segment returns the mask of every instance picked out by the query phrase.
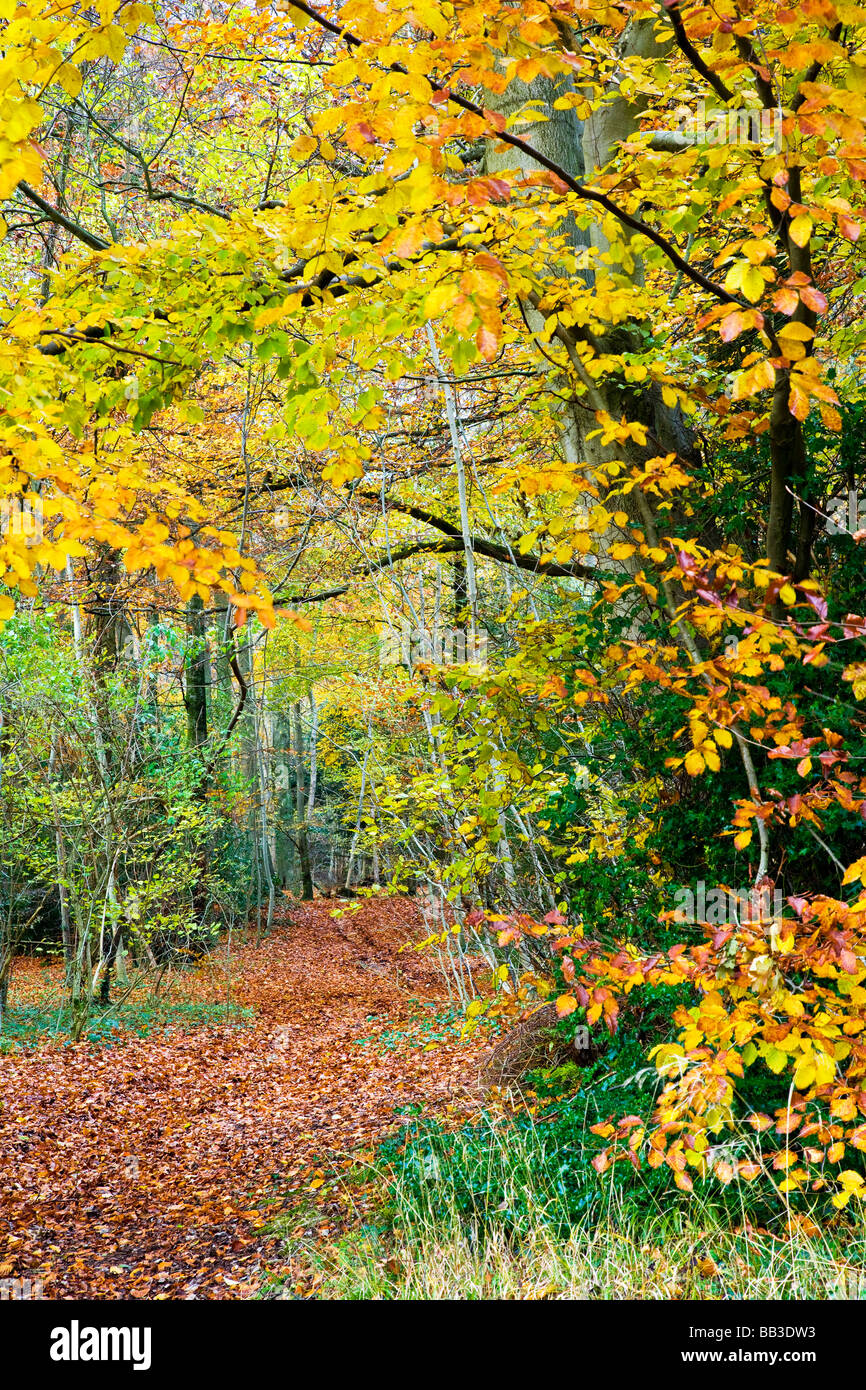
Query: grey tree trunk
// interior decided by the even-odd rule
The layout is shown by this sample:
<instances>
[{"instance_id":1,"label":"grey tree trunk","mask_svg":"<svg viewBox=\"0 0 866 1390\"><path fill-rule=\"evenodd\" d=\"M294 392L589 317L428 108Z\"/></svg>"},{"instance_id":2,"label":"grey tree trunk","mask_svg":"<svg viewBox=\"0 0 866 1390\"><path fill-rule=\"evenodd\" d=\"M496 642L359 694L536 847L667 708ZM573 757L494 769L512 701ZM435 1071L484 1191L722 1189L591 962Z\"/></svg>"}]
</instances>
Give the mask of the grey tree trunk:
<instances>
[{"instance_id":1,"label":"grey tree trunk","mask_svg":"<svg viewBox=\"0 0 866 1390\"><path fill-rule=\"evenodd\" d=\"M292 877L292 842L287 829L294 820L294 810L291 797L292 777L292 734L290 721L280 712L273 715L274 799L273 832L274 854L274 872L277 883L284 888L290 885Z\"/></svg>"},{"instance_id":2,"label":"grey tree trunk","mask_svg":"<svg viewBox=\"0 0 866 1390\"><path fill-rule=\"evenodd\" d=\"M616 457L628 467L641 467L648 457L674 451L687 461L695 458L695 444L680 411L664 405L658 387L636 389L608 374L592 383L581 370L576 354L571 353L570 403L562 407L559 423L560 443L565 460L576 465L586 465L588 471ZM545 120L527 123L519 132L539 152L579 180L591 182L594 173L609 163L619 144L635 132L646 101L614 96L583 123L571 111L554 108L555 97L574 91L573 79L564 77L556 82L542 77L527 85L514 79L502 95L487 93L487 104L511 118L529 101L544 103ZM588 232L579 230L570 215L559 227L578 256L579 275L588 292L597 278L585 254L588 247L594 248L596 258L609 248L600 220L593 221ZM648 426L648 443L645 448L632 441L605 447L593 433L598 429L596 414L600 409L618 420L622 416ZM670 44L656 44L654 19L628 24L619 45L622 58L653 53L662 58ZM599 353L619 353L643 347L640 319L617 326L592 344ZM522 169L528 172L541 166L518 150L491 143L484 160L487 172ZM646 508L653 502L636 488L616 504L643 525L647 522ZM599 539L599 558L610 568L637 569L637 562L612 561L608 553L611 544L623 537L617 529ZM537 334L545 319L530 302L522 306L530 329ZM643 282L642 265L636 259L631 275L637 290ZM548 272L553 275L564 273L553 265ZM575 341L581 330L573 329Z\"/></svg>"},{"instance_id":3,"label":"grey tree trunk","mask_svg":"<svg viewBox=\"0 0 866 1390\"><path fill-rule=\"evenodd\" d=\"M304 899L313 899L313 884L306 813L304 750L303 733L300 716L300 702L293 704L293 721L295 737L296 779L296 834L302 895Z\"/></svg>"}]
</instances>

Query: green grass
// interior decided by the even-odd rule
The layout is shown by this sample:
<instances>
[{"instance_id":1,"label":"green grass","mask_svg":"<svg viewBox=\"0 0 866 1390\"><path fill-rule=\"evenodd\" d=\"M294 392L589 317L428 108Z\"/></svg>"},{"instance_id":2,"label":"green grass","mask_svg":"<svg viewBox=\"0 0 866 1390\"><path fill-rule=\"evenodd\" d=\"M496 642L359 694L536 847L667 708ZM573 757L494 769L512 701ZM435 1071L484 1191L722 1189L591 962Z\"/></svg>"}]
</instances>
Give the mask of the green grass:
<instances>
[{"instance_id":1,"label":"green grass","mask_svg":"<svg viewBox=\"0 0 866 1390\"><path fill-rule=\"evenodd\" d=\"M543 1222L529 1228L518 1241L492 1221L480 1235L443 1210L427 1224L415 1221L410 1238L376 1226L359 1229L328 1245L297 1239L286 1242L296 1273L284 1286L273 1286L264 1296L307 1296L344 1300L485 1300L489 1299L692 1300L817 1300L866 1297L866 1241L862 1229L844 1240L799 1238L794 1243L772 1239L766 1232L737 1233L702 1222L699 1204L688 1222L673 1223L660 1217L629 1225L625 1213L613 1211L604 1222L577 1226L562 1240Z\"/></svg>"},{"instance_id":2,"label":"green grass","mask_svg":"<svg viewBox=\"0 0 866 1390\"><path fill-rule=\"evenodd\" d=\"M225 1004L158 1001L146 1000L102 1007L94 1003L81 1036L82 1041L110 1045L128 1036L145 1036L163 1033L172 1027L192 1027L225 1023L246 1024L253 1016L253 1010L232 1004L227 1012ZM0 1052L38 1045L50 1040L70 1040L73 1034L73 1011L70 1005L39 1004L8 1008L4 1021L4 1030L0 1037Z\"/></svg>"},{"instance_id":3,"label":"green grass","mask_svg":"<svg viewBox=\"0 0 866 1390\"><path fill-rule=\"evenodd\" d=\"M866 1221L854 1202L841 1213L827 1202L828 1191L781 1195L772 1180L720 1182L695 1174L692 1193L676 1190L669 1169L617 1162L600 1177L591 1161L607 1144L591 1127L613 1115L631 1114L650 1120L660 1079L646 1052L668 1026L671 999L659 993L630 1030L622 1029L595 1060L584 1066L553 1051L551 1064L529 1072L507 1096L498 1091L488 1110L462 1124L426 1116L418 1105L395 1110L400 1129L348 1168L335 1163L320 1189L289 1193L289 1208L272 1225L284 1244L289 1275L273 1280L262 1296L350 1299L807 1299L866 1298ZM778 1140L745 1123L751 1112L785 1104L778 1077L758 1072L741 1089L739 1122L723 1139L729 1161L765 1159L768 1171ZM455 1035L459 1015L436 1014L371 1039L386 1051L398 1041L424 1046Z\"/></svg>"},{"instance_id":4,"label":"green grass","mask_svg":"<svg viewBox=\"0 0 866 1390\"><path fill-rule=\"evenodd\" d=\"M562 1133L542 1123L496 1122L490 1118L450 1133L437 1124L418 1122L404 1138L388 1140L370 1163L334 1183L318 1209L310 1201L276 1222L292 1272L288 1279L265 1290L263 1297L318 1297L340 1299L809 1299L866 1297L866 1225L854 1214L823 1228L806 1220L790 1227L781 1208L768 1226L757 1224L748 1188L727 1194L726 1206L708 1191L684 1198L656 1180L598 1179L584 1155L565 1151ZM319 1235L324 1212L333 1231L333 1212L339 1207L344 1230L337 1238Z\"/></svg>"}]
</instances>

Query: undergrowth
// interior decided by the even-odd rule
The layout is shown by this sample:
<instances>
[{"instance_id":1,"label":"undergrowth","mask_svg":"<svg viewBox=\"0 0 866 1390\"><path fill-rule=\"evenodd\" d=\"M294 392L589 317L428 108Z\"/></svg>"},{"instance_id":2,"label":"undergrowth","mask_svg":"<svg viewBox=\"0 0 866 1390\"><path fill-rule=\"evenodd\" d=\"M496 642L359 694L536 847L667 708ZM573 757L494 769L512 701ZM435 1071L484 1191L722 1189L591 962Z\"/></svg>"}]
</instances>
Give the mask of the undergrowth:
<instances>
[{"instance_id":1,"label":"undergrowth","mask_svg":"<svg viewBox=\"0 0 866 1390\"><path fill-rule=\"evenodd\" d=\"M866 1225L857 1211L833 1212L801 1196L788 1204L771 1185L701 1181L688 1196L671 1187L670 1172L620 1162L600 1177L591 1161L605 1143L590 1128L614 1111L646 1118L652 1110L658 1074L646 1061L643 1039L620 1036L590 1068L567 1061L528 1074L520 1096L495 1094L481 1116L463 1124L425 1114L419 1105L397 1110L401 1127L347 1171L334 1171L316 1193L306 1192L273 1226L284 1243L290 1274L266 1286L263 1297L359 1299L814 1299L866 1297ZM760 1157L761 1133L739 1141L738 1157Z\"/></svg>"},{"instance_id":2,"label":"undergrowth","mask_svg":"<svg viewBox=\"0 0 866 1390\"><path fill-rule=\"evenodd\" d=\"M438 1122L419 1119L401 1136L392 1138L322 1199L330 1219L339 1206L338 1234L321 1237L322 1208L311 1201L274 1223L288 1258L290 1276L265 1288L263 1297L357 1299L730 1299L815 1300L866 1297L866 1225L849 1214L830 1225L780 1211L769 1217L742 1189L722 1203L708 1192L681 1199L654 1175L631 1182L626 1175L600 1180L576 1145L577 1134L532 1118L502 1121L488 1114L481 1122L450 1132Z\"/></svg>"},{"instance_id":3,"label":"undergrowth","mask_svg":"<svg viewBox=\"0 0 866 1390\"><path fill-rule=\"evenodd\" d=\"M171 1027L192 1027L227 1023L246 1024L254 1017L251 1009L231 1004L162 1000L129 1001L104 1008L94 1004L81 1036L81 1041L109 1045L128 1036L146 1037L163 1032ZM75 1021L73 1009L69 1004L34 1004L8 1008L4 1016L4 1029L0 1037L0 1052L40 1045L52 1040L68 1041L73 1037Z\"/></svg>"}]
</instances>

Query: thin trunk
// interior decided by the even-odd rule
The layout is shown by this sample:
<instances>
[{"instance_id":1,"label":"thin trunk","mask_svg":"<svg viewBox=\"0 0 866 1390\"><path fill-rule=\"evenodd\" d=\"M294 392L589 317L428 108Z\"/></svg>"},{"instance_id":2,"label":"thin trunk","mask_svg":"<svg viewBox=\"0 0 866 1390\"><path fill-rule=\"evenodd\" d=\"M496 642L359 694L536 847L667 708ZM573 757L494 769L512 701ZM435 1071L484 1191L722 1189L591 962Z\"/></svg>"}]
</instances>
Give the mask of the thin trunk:
<instances>
[{"instance_id":1,"label":"thin trunk","mask_svg":"<svg viewBox=\"0 0 866 1390\"><path fill-rule=\"evenodd\" d=\"M187 608L187 647L185 659L185 686L184 697L187 719L187 743L189 748L201 755L208 738L207 701L207 677L209 658L206 636L206 622L203 612L203 600L195 593L189 601ZM209 847L203 835L195 854L195 882L193 886L193 911L196 922L202 926L207 916L208 904L207 886ZM203 760L195 794L198 800L203 802L207 794L208 777ZM108 963L106 978L111 964L112 956Z\"/></svg>"},{"instance_id":2,"label":"thin trunk","mask_svg":"<svg viewBox=\"0 0 866 1390\"><path fill-rule=\"evenodd\" d=\"M771 569L780 574L790 574L792 566L788 559L794 504L791 480L794 475L803 476L805 469L805 451L800 423L789 411L789 373L780 369L776 375L770 422L771 473L767 531L767 553Z\"/></svg>"},{"instance_id":3,"label":"thin trunk","mask_svg":"<svg viewBox=\"0 0 866 1390\"><path fill-rule=\"evenodd\" d=\"M370 731L368 727L368 737L362 767L361 782L355 828L351 842L348 862L346 872L345 885L348 889L351 885L351 881L360 835L366 789L367 770L371 744Z\"/></svg>"},{"instance_id":4,"label":"thin trunk","mask_svg":"<svg viewBox=\"0 0 866 1390\"><path fill-rule=\"evenodd\" d=\"M771 474L767 534L767 552L771 568L782 575L792 573L796 579L807 578L811 566L811 547L814 528L814 514L808 506L809 497L808 461L802 424L790 411L790 368L777 369L770 419ZM783 217L778 230L780 249L787 257L792 275L802 276L801 283L812 282L814 274L810 241L801 247L789 235L790 219ZM815 332L817 314L801 299L790 321ZM789 560L795 494L801 498L801 514L793 565ZM794 164L789 171L788 192L795 205L801 201L801 170Z\"/></svg>"},{"instance_id":5,"label":"thin trunk","mask_svg":"<svg viewBox=\"0 0 866 1390\"><path fill-rule=\"evenodd\" d=\"M291 838L287 832L289 824L294 819L291 797L292 773L292 738L290 721L281 714L275 713L273 721L274 795L274 871L277 882L285 889L291 881Z\"/></svg>"},{"instance_id":6,"label":"thin trunk","mask_svg":"<svg viewBox=\"0 0 866 1390\"><path fill-rule=\"evenodd\" d=\"M264 727L263 716L259 707L255 702L254 687L252 691L256 756L258 771L258 789L260 816L258 844L268 892L268 900L266 929L269 934L273 924L275 901L275 887L273 863L270 850L269 813L268 761L266 757L264 741L266 731Z\"/></svg>"},{"instance_id":7,"label":"thin trunk","mask_svg":"<svg viewBox=\"0 0 866 1390\"><path fill-rule=\"evenodd\" d=\"M187 606L187 651L185 661L186 688L184 698L187 717L187 739L189 747L199 750L206 744L208 736L207 703L207 676L209 660L202 598L194 593Z\"/></svg>"},{"instance_id":8,"label":"thin trunk","mask_svg":"<svg viewBox=\"0 0 866 1390\"><path fill-rule=\"evenodd\" d=\"M470 649L466 654L466 659L471 660L474 647L477 601L477 593L474 555L472 547L465 466L459 428L458 407L455 394L443 370L441 360L432 326L428 321L427 335L436 376L444 398L452 452L457 477L460 520L464 549L467 606L467 633Z\"/></svg>"},{"instance_id":9,"label":"thin trunk","mask_svg":"<svg viewBox=\"0 0 866 1390\"><path fill-rule=\"evenodd\" d=\"M313 884L308 835L305 813L306 809L303 735L300 714L300 702L293 704L293 720L295 740L296 798L296 836L298 852L302 895L304 899L313 899Z\"/></svg>"},{"instance_id":10,"label":"thin trunk","mask_svg":"<svg viewBox=\"0 0 866 1390\"><path fill-rule=\"evenodd\" d=\"M318 732L318 707L312 688L309 693L310 713L311 720L310 727L309 759L310 767L310 780L306 816L309 822L314 811L317 782L317 754Z\"/></svg>"}]
</instances>

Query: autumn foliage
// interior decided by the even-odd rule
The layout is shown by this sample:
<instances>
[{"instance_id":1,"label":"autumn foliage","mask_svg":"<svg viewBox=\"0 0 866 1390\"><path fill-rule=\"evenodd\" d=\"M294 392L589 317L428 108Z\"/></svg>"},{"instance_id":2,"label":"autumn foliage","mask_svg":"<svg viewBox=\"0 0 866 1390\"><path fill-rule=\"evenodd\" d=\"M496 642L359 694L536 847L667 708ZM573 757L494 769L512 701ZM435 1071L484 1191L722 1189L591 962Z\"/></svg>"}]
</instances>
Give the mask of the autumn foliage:
<instances>
[{"instance_id":1,"label":"autumn foliage","mask_svg":"<svg viewBox=\"0 0 866 1390\"><path fill-rule=\"evenodd\" d=\"M56 887L75 1038L125 952L145 972L180 950L197 959L251 911L267 941L282 891L424 891L417 933L438 955L472 1029L555 1002L563 1034L580 1023L605 1041L632 1027L637 998L667 990L666 1035L641 1036L658 1074L652 1106L595 1125L599 1176L621 1163L664 1169L685 1193L698 1181L767 1184L788 1205L828 1199L837 1210L866 1193L866 848L863 441L866 10L848 2L452 0L156 7L106 0L96 10L0 0L0 196L4 197L1 481L8 521L0 536L0 615L10 696L2 727L6 816L28 827L3 873ZM736 908L689 920L671 903L680 884L718 880Z\"/></svg>"}]
</instances>

